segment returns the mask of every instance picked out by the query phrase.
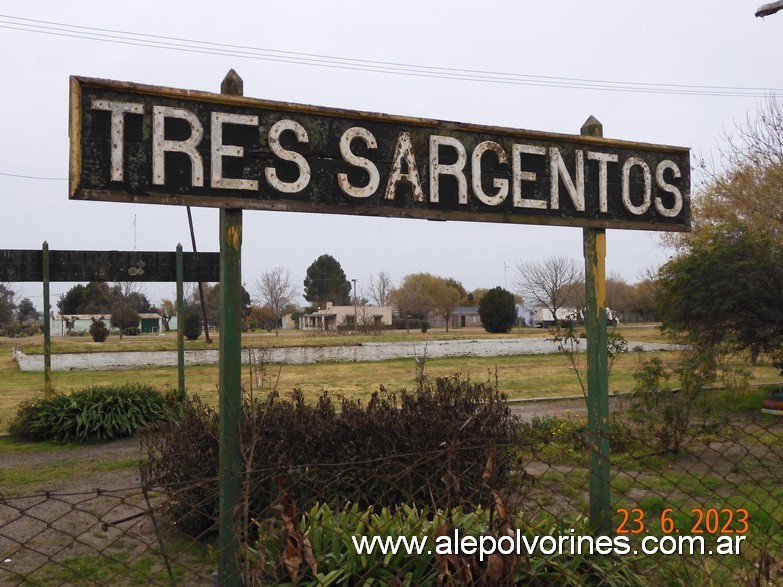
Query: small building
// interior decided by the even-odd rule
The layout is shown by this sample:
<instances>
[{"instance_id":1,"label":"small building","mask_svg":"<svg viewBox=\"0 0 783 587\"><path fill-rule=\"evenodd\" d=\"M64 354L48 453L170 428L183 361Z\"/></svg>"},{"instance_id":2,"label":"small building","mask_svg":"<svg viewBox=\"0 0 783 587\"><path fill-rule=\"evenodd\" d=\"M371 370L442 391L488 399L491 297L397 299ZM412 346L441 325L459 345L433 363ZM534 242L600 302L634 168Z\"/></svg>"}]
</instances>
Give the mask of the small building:
<instances>
[{"instance_id":1,"label":"small building","mask_svg":"<svg viewBox=\"0 0 783 587\"><path fill-rule=\"evenodd\" d=\"M111 330L110 318L110 314L69 314L65 315L59 314L56 315L52 314L51 318L50 327L52 336L78 335L85 335L89 333L89 329L93 322L98 321L102 321L107 329Z\"/></svg>"},{"instance_id":2,"label":"small building","mask_svg":"<svg viewBox=\"0 0 783 587\"><path fill-rule=\"evenodd\" d=\"M517 314L517 326L532 326L536 325L535 313L534 309L529 307L522 303L516 304Z\"/></svg>"},{"instance_id":3,"label":"small building","mask_svg":"<svg viewBox=\"0 0 783 587\"><path fill-rule=\"evenodd\" d=\"M392 306L353 305L347 306L336 306L327 301L326 308L320 309L313 313L303 314L299 320L299 328L306 331L319 330L325 331L330 330L345 329L352 330L364 328L388 328L392 322Z\"/></svg>"},{"instance_id":4,"label":"small building","mask_svg":"<svg viewBox=\"0 0 783 587\"><path fill-rule=\"evenodd\" d=\"M140 324L139 328L141 333L156 333L164 331L161 320L161 316L156 313L140 313Z\"/></svg>"},{"instance_id":5,"label":"small building","mask_svg":"<svg viewBox=\"0 0 783 587\"><path fill-rule=\"evenodd\" d=\"M103 321L107 329L117 333L117 329L111 327L111 315L107 313L97 314L52 314L50 321L51 334L55 336L78 335L89 335L89 329L94 321ZM164 331L162 317L156 313L139 313L138 333L156 333ZM176 319L172 318L170 326L176 329Z\"/></svg>"},{"instance_id":6,"label":"small building","mask_svg":"<svg viewBox=\"0 0 783 587\"><path fill-rule=\"evenodd\" d=\"M453 310L449 319L449 328L460 328L481 327L481 322L478 307L465 306L467 307L457 307ZM446 321L442 315L438 312L433 311L428 314L427 321L432 328L446 328Z\"/></svg>"}]
</instances>

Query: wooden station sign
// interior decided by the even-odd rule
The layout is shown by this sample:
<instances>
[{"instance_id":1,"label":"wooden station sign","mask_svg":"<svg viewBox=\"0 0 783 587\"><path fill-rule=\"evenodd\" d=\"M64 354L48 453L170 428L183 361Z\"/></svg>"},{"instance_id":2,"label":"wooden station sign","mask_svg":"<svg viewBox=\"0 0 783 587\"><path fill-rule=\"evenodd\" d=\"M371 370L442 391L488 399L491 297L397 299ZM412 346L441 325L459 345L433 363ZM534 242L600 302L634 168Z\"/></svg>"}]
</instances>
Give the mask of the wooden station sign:
<instances>
[{"instance_id":1,"label":"wooden station sign","mask_svg":"<svg viewBox=\"0 0 783 587\"><path fill-rule=\"evenodd\" d=\"M49 255L49 280L53 282L75 282L94 281L117 282L176 282L176 252L66 251L50 250ZM42 250L0 250L0 282L43 282ZM220 281L219 268L219 252L189 253L183 254L184 282L216 282Z\"/></svg>"},{"instance_id":2,"label":"wooden station sign","mask_svg":"<svg viewBox=\"0 0 783 587\"><path fill-rule=\"evenodd\" d=\"M579 135L566 135L316 107L209 93L84 78L71 77L70 128L71 145L70 198L77 199L415 218L677 231L690 230L690 157L688 148L646 144Z\"/></svg>"}]
</instances>

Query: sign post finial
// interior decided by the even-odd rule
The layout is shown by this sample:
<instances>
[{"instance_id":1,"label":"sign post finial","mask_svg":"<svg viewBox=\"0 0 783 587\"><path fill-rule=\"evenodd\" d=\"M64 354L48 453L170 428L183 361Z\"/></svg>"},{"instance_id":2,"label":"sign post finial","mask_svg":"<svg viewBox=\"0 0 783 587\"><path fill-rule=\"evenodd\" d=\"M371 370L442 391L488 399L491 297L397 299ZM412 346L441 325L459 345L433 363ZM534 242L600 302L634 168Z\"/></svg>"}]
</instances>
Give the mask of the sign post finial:
<instances>
[{"instance_id":1,"label":"sign post finial","mask_svg":"<svg viewBox=\"0 0 783 587\"><path fill-rule=\"evenodd\" d=\"M580 134L583 136L588 136L603 137L603 127L601 123L595 117L591 115L585 122L582 126Z\"/></svg>"},{"instance_id":2,"label":"sign post finial","mask_svg":"<svg viewBox=\"0 0 783 587\"><path fill-rule=\"evenodd\" d=\"M221 93L226 95L241 96L243 95L243 80L232 67L226 75L221 83Z\"/></svg>"}]
</instances>

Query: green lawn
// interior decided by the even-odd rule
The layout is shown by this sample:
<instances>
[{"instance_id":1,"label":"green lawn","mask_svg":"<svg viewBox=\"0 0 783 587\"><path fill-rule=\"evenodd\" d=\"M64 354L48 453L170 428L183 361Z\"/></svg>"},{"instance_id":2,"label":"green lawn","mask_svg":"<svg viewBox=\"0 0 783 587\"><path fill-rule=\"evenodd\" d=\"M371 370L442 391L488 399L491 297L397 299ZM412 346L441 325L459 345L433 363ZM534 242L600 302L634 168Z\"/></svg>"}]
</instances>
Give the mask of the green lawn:
<instances>
[{"instance_id":1,"label":"green lawn","mask_svg":"<svg viewBox=\"0 0 783 587\"><path fill-rule=\"evenodd\" d=\"M477 380L497 379L501 390L512 398L582 395L581 387L565 356L553 354L486 358L472 357L428 359L426 367L429 377L445 376L459 373ZM299 387L309 399L315 398L324 390L349 397L367 397L381 385L390 390L414 387L416 372L413 358L369 363L324 363L312 365L269 366L264 374L264 388L268 389L275 385L282 394ZM261 348L268 346L324 345L342 345L368 341L415 341L509 337L551 337L545 329L518 329L507 335L490 335L479 329L431 330L427 333L399 331L388 332L381 335L313 335L300 332L250 333L243 336L243 348ZM42 352L43 342L41 336L18 339L0 339L0 431L6 431L18 404L25 399L39 396L43 391L43 372L20 372L12 357L12 347L20 347L27 353ZM177 386L177 370L173 367L131 370L53 372L53 389L62 393L89 386L141 382L161 388ZM103 344L90 342L88 337L53 337L53 352L80 352L122 350L176 350L176 336L171 332L165 336L127 336L121 341L115 337ZM186 367L186 385L189 393L198 395L212 403L217 403L218 366L214 365ZM616 362L610 381L610 393L629 391L633 385L633 373L640 359L635 353L626 353ZM620 326L620 331L629 342L666 342L657 327L651 324ZM767 364L761 363L752 369L757 381L778 381L777 371ZM201 340L186 343L186 348L218 348L217 339L209 346ZM243 382L248 385L256 380L246 365L242 371ZM675 353L657 353L666 360L675 358Z\"/></svg>"}]
</instances>

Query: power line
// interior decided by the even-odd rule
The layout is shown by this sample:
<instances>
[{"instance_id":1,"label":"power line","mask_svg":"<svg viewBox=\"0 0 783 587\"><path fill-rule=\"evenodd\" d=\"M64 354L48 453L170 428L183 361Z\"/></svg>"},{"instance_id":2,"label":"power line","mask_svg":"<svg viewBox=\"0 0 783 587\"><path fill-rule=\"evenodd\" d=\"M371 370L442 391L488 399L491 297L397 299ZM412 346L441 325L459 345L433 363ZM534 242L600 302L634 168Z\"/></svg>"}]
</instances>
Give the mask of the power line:
<instances>
[{"instance_id":1,"label":"power line","mask_svg":"<svg viewBox=\"0 0 783 587\"><path fill-rule=\"evenodd\" d=\"M387 74L486 83L633 93L645 93L679 95L746 97L763 97L783 91L775 88L701 85L617 81L536 75L424 65L396 62L370 60L229 44L95 27L90 27L4 15L0 15L0 28L63 37L200 54L220 55L247 59Z\"/></svg>"},{"instance_id":2,"label":"power line","mask_svg":"<svg viewBox=\"0 0 783 587\"><path fill-rule=\"evenodd\" d=\"M26 179L34 180L55 181L67 181L67 178L53 177L47 177L18 174L4 172L0 172L0 176L19 178Z\"/></svg>"}]
</instances>

